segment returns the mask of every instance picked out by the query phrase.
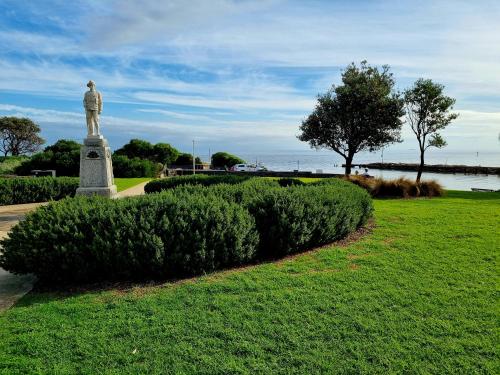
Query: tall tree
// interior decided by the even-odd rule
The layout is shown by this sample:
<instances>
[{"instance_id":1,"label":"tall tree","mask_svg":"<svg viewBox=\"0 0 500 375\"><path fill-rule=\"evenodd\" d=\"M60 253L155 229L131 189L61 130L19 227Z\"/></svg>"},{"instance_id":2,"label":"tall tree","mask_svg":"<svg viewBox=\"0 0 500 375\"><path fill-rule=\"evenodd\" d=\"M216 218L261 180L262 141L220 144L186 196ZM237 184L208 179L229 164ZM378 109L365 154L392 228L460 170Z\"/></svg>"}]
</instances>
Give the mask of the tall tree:
<instances>
[{"instance_id":1,"label":"tall tree","mask_svg":"<svg viewBox=\"0 0 500 375\"><path fill-rule=\"evenodd\" d=\"M350 175L353 158L356 153L366 150L374 151L388 144L400 141L400 132L402 124L401 118L404 114L404 103L399 93L394 92L394 80L388 66L383 66L381 70L370 66L364 60L359 67L352 63L342 72L342 85L334 86L326 93L318 96L318 102L315 109L300 126L301 134L297 137L303 141L307 141L313 148L324 148L332 150L342 156L345 160L345 174Z\"/></svg>"},{"instance_id":2,"label":"tall tree","mask_svg":"<svg viewBox=\"0 0 500 375\"><path fill-rule=\"evenodd\" d=\"M10 153L11 155L16 156L24 154L32 153L38 150L45 140L39 136L41 130L40 127L31 120L27 118L9 117L0 117L0 151L6 156Z\"/></svg>"},{"instance_id":3,"label":"tall tree","mask_svg":"<svg viewBox=\"0 0 500 375\"><path fill-rule=\"evenodd\" d=\"M457 113L450 113L455 103L454 99L443 94L444 86L433 82L429 79L421 79L416 80L413 86L405 91L404 97L406 109L406 118L419 143L420 157L420 161L416 181L419 182L423 171L425 151L430 147L434 147L441 148L446 146L446 142L438 132L443 129L459 116Z\"/></svg>"}]
</instances>

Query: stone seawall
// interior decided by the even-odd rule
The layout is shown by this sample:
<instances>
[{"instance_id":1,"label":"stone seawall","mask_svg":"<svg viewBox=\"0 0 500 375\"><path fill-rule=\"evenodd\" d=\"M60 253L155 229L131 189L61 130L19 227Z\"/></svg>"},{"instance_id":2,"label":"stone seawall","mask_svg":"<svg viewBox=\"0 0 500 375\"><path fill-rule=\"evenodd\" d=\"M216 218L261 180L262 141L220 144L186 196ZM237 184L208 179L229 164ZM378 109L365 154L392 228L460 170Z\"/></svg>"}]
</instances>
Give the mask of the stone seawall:
<instances>
[{"instance_id":1,"label":"stone seawall","mask_svg":"<svg viewBox=\"0 0 500 375\"><path fill-rule=\"evenodd\" d=\"M436 165L424 165L424 172L446 173L451 174L457 173L470 174L479 174L500 175L500 167L467 166L465 165L448 165L438 164ZM413 171L418 171L418 164L402 163L368 163L364 164L353 164L353 167L357 166L364 168L386 170Z\"/></svg>"},{"instance_id":2,"label":"stone seawall","mask_svg":"<svg viewBox=\"0 0 500 375\"><path fill-rule=\"evenodd\" d=\"M231 172L223 170L196 170L196 174L201 174L216 175L221 174L244 175L249 175L261 177L277 177L281 178L292 177L300 177L323 178L340 177L344 176L343 174L321 173L304 172L282 171L270 171L248 172ZM192 175L192 169L181 169L183 170L176 169L178 170L168 171L171 176L173 171L176 175Z\"/></svg>"}]
</instances>

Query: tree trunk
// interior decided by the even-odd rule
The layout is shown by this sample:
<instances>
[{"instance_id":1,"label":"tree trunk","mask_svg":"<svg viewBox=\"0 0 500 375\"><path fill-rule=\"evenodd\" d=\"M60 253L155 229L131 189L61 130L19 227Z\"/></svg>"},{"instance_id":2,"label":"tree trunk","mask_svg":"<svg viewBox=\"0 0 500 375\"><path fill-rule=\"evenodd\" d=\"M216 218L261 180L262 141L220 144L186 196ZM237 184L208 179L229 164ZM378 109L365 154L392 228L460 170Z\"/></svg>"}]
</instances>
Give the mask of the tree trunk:
<instances>
[{"instance_id":1,"label":"tree trunk","mask_svg":"<svg viewBox=\"0 0 500 375\"><path fill-rule=\"evenodd\" d=\"M344 159L346 160L345 167L345 175L348 176L352 173L351 172L353 157L355 155L349 155Z\"/></svg>"},{"instance_id":2,"label":"tree trunk","mask_svg":"<svg viewBox=\"0 0 500 375\"><path fill-rule=\"evenodd\" d=\"M420 181L420 179L423 171L424 163L424 150L421 150L420 157L420 163L417 174L416 181L418 184Z\"/></svg>"}]
</instances>

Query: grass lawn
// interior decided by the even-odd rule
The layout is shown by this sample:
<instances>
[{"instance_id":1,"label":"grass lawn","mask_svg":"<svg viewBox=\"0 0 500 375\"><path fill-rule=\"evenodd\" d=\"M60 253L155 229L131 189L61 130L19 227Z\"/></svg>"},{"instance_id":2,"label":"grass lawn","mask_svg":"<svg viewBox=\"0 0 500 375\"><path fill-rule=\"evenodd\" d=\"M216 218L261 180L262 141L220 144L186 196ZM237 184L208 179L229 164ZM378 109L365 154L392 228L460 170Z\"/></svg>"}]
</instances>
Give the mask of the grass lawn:
<instances>
[{"instance_id":1,"label":"grass lawn","mask_svg":"<svg viewBox=\"0 0 500 375\"><path fill-rule=\"evenodd\" d=\"M0 373L220 373L284 373L428 373L443 374L500 373L498 324L500 316L498 306L500 230L500 195L493 193L449 192L445 198L402 200L376 200L375 227L372 233L347 246L330 246L279 262L223 272L177 283L81 293L29 293L13 308L0 314Z\"/></svg>"},{"instance_id":2,"label":"grass lawn","mask_svg":"<svg viewBox=\"0 0 500 375\"><path fill-rule=\"evenodd\" d=\"M114 180L115 184L117 187L118 192L125 190L141 183L144 182L151 180L152 179L147 177L145 178L115 178Z\"/></svg>"}]
</instances>

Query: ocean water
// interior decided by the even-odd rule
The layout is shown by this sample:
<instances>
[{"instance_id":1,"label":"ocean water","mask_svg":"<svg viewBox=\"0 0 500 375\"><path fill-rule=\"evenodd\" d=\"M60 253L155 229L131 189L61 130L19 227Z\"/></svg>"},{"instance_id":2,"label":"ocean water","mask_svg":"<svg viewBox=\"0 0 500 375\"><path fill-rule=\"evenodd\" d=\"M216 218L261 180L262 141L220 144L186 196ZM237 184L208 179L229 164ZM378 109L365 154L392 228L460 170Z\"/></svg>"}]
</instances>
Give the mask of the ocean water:
<instances>
[{"instance_id":1,"label":"ocean water","mask_svg":"<svg viewBox=\"0 0 500 375\"><path fill-rule=\"evenodd\" d=\"M304 152L292 152L260 153L237 154L249 163L261 163L270 170L281 171L290 171L295 170L315 172L320 169L325 173L344 173L344 168L340 167L345 160L332 151L316 151L312 150ZM500 166L500 152L457 152L438 150L429 150L426 154L426 164L470 165L491 166ZM423 179L435 179L447 189L462 190L470 190L471 188L500 189L500 176L492 175L476 175L432 173L424 172ZM405 151L389 151L373 153L361 153L355 157L354 163L387 162L418 163L419 154L417 150L409 150ZM369 174L390 179L404 176L411 179L416 178L416 172L380 170L371 169Z\"/></svg>"}]
</instances>

